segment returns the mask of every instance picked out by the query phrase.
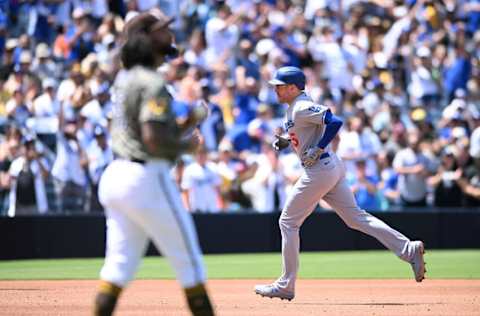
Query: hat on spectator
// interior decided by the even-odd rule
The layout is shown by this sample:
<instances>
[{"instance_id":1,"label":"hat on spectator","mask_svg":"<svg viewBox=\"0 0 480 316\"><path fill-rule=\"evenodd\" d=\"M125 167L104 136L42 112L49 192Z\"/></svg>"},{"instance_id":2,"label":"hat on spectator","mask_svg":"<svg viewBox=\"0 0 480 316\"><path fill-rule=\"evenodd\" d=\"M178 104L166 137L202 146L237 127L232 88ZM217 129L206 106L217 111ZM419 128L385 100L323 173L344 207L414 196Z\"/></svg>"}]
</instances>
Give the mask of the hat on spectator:
<instances>
[{"instance_id":1,"label":"hat on spectator","mask_svg":"<svg viewBox=\"0 0 480 316\"><path fill-rule=\"evenodd\" d=\"M383 87L383 85L379 78L373 78L372 80L368 82L366 86L368 90L372 90Z\"/></svg>"},{"instance_id":2,"label":"hat on spectator","mask_svg":"<svg viewBox=\"0 0 480 316\"><path fill-rule=\"evenodd\" d=\"M468 136L467 135L467 133L464 127L456 126L458 127L454 127L451 132L452 133L452 137L457 139Z\"/></svg>"},{"instance_id":3,"label":"hat on spectator","mask_svg":"<svg viewBox=\"0 0 480 316\"><path fill-rule=\"evenodd\" d=\"M209 79L204 77L204 78L201 79L199 83L201 88L204 89L205 89L209 90L210 88L210 84Z\"/></svg>"},{"instance_id":4,"label":"hat on spectator","mask_svg":"<svg viewBox=\"0 0 480 316\"><path fill-rule=\"evenodd\" d=\"M268 54L272 49L276 47L276 46L275 42L271 39L267 38L263 39L261 39L257 44L255 50L256 53L260 56L264 56Z\"/></svg>"},{"instance_id":5,"label":"hat on spectator","mask_svg":"<svg viewBox=\"0 0 480 316\"><path fill-rule=\"evenodd\" d=\"M74 19L78 19L83 17L85 16L87 12L82 8L80 7L78 7L73 10L72 16Z\"/></svg>"},{"instance_id":6,"label":"hat on spectator","mask_svg":"<svg viewBox=\"0 0 480 316\"><path fill-rule=\"evenodd\" d=\"M45 78L42 83L43 89L54 88L57 86L57 83L55 79L49 78Z\"/></svg>"},{"instance_id":7,"label":"hat on spectator","mask_svg":"<svg viewBox=\"0 0 480 316\"><path fill-rule=\"evenodd\" d=\"M93 132L94 136L101 136L106 134L105 129L100 125L96 125Z\"/></svg>"},{"instance_id":8,"label":"hat on spectator","mask_svg":"<svg viewBox=\"0 0 480 316\"><path fill-rule=\"evenodd\" d=\"M264 114L262 113L266 113L270 110L270 106L268 104L262 103L258 105L257 109L257 113Z\"/></svg>"},{"instance_id":9,"label":"hat on spectator","mask_svg":"<svg viewBox=\"0 0 480 316\"><path fill-rule=\"evenodd\" d=\"M32 61L32 56L30 52L28 51L22 51L19 58L19 62L22 63L31 63Z\"/></svg>"},{"instance_id":10,"label":"hat on spectator","mask_svg":"<svg viewBox=\"0 0 480 316\"><path fill-rule=\"evenodd\" d=\"M135 11L130 11L126 14L125 19L125 23L127 23L139 14L139 12Z\"/></svg>"},{"instance_id":11,"label":"hat on spectator","mask_svg":"<svg viewBox=\"0 0 480 316\"><path fill-rule=\"evenodd\" d=\"M455 98L465 98L467 95L466 91L464 90L466 89L461 88L457 88L455 91L454 96L455 94Z\"/></svg>"},{"instance_id":12,"label":"hat on spectator","mask_svg":"<svg viewBox=\"0 0 480 316\"><path fill-rule=\"evenodd\" d=\"M221 141L218 148L220 152L224 152L231 151L233 150L233 146L230 141L222 140L224 141Z\"/></svg>"},{"instance_id":13,"label":"hat on spectator","mask_svg":"<svg viewBox=\"0 0 480 316\"><path fill-rule=\"evenodd\" d=\"M426 109L421 108L417 108L411 112L411 116L412 120L417 122L425 120L426 116L427 118L427 114L425 110Z\"/></svg>"},{"instance_id":14,"label":"hat on spectator","mask_svg":"<svg viewBox=\"0 0 480 316\"><path fill-rule=\"evenodd\" d=\"M47 44L43 43L39 43L36 48L35 55L38 58L47 58L50 56L50 52Z\"/></svg>"},{"instance_id":15,"label":"hat on spectator","mask_svg":"<svg viewBox=\"0 0 480 316\"><path fill-rule=\"evenodd\" d=\"M421 46L421 47L417 49L416 53L418 57L423 58L427 58L431 56L431 52L429 48L425 46Z\"/></svg>"},{"instance_id":16,"label":"hat on spectator","mask_svg":"<svg viewBox=\"0 0 480 316\"><path fill-rule=\"evenodd\" d=\"M19 42L17 38L11 38L6 41L5 48L7 50L12 50L17 47Z\"/></svg>"},{"instance_id":17,"label":"hat on spectator","mask_svg":"<svg viewBox=\"0 0 480 316\"><path fill-rule=\"evenodd\" d=\"M285 32L285 28L284 27L280 25L277 25L272 28L272 33L273 35L277 35L279 33L283 33Z\"/></svg>"},{"instance_id":18,"label":"hat on spectator","mask_svg":"<svg viewBox=\"0 0 480 316\"><path fill-rule=\"evenodd\" d=\"M115 38L113 34L109 33L104 36L103 36L102 40L102 44L106 46L107 46L115 42Z\"/></svg>"},{"instance_id":19,"label":"hat on spectator","mask_svg":"<svg viewBox=\"0 0 480 316\"><path fill-rule=\"evenodd\" d=\"M458 151L454 145L450 145L446 147L445 147L441 154L443 155L441 156L448 156L446 155L453 156L457 156L458 152Z\"/></svg>"},{"instance_id":20,"label":"hat on spectator","mask_svg":"<svg viewBox=\"0 0 480 316\"><path fill-rule=\"evenodd\" d=\"M36 135L30 132L25 133L22 138L22 143L25 144L31 143L36 141Z\"/></svg>"},{"instance_id":21,"label":"hat on spectator","mask_svg":"<svg viewBox=\"0 0 480 316\"><path fill-rule=\"evenodd\" d=\"M291 66L286 66L278 69L275 74L273 79L268 82L270 85L279 85L294 84L299 90L304 90L305 86L306 78L302 70L297 67Z\"/></svg>"}]
</instances>

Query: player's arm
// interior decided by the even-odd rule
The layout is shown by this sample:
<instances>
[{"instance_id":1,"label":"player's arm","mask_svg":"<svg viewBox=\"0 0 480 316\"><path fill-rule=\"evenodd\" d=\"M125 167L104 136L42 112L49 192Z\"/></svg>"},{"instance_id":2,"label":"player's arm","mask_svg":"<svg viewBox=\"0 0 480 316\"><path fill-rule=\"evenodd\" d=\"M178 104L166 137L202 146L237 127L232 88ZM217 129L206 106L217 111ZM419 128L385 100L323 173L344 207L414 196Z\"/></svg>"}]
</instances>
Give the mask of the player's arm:
<instances>
[{"instance_id":1,"label":"player's arm","mask_svg":"<svg viewBox=\"0 0 480 316\"><path fill-rule=\"evenodd\" d=\"M325 112L324 116L323 121L325 125L325 129L324 133L317 146L318 147L324 150L327 146L335 137L343 124L343 121L339 118L331 113L329 109Z\"/></svg>"},{"instance_id":2,"label":"player's arm","mask_svg":"<svg viewBox=\"0 0 480 316\"><path fill-rule=\"evenodd\" d=\"M192 150L196 147L197 141L195 137L184 138L180 137L180 132L171 130L176 128L171 126L171 122L147 121L142 124L142 139L149 154L155 157L165 157L173 160L177 157L179 153Z\"/></svg>"},{"instance_id":3,"label":"player's arm","mask_svg":"<svg viewBox=\"0 0 480 316\"><path fill-rule=\"evenodd\" d=\"M343 123L339 118L332 114L329 108L322 113L317 109L321 109L318 107L312 107L307 110L312 112L317 113L310 116L311 121L317 124L315 120L317 120L323 114L322 120L325 127L324 133L322 137L317 144L312 146L303 153L302 159L302 165L308 168L314 165L330 142L335 138L339 130Z\"/></svg>"}]
</instances>

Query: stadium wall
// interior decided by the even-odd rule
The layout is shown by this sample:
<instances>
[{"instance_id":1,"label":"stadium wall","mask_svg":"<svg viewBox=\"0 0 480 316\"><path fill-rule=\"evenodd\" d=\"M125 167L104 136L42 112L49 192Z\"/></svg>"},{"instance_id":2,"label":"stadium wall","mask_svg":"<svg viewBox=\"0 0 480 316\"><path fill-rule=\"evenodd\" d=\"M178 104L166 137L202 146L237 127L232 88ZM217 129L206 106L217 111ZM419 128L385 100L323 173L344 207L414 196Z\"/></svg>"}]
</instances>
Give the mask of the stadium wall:
<instances>
[{"instance_id":1,"label":"stadium wall","mask_svg":"<svg viewBox=\"0 0 480 316\"><path fill-rule=\"evenodd\" d=\"M0 218L0 259L53 258L94 257L103 257L105 248L105 218L100 215L71 216L57 216ZM278 224L279 213L263 214L246 213L248 214L195 214L194 219L204 253L236 253L259 252L280 252L281 239ZM459 212L455 210L444 210L440 212L424 211L374 214L411 238L424 240L428 249L453 248L480 248L480 212L478 209ZM303 225L301 233L301 246L303 251L384 249L382 245L373 238L347 228L335 213L327 212L319 212L309 217ZM149 256L158 254L151 245L148 251Z\"/></svg>"}]
</instances>

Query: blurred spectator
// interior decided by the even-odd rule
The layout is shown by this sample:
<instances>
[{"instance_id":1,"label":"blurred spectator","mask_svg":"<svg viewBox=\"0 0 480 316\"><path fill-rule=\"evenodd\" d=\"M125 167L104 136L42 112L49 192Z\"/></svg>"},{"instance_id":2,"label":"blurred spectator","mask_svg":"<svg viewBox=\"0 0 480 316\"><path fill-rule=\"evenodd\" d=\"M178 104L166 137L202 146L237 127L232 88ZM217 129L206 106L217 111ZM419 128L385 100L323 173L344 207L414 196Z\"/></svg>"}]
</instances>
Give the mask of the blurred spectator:
<instances>
[{"instance_id":1,"label":"blurred spectator","mask_svg":"<svg viewBox=\"0 0 480 316\"><path fill-rule=\"evenodd\" d=\"M43 118L47 117L49 118L56 117L59 109L58 99L57 101L56 96L56 90L57 84L55 80L50 78L48 78L43 81L43 85L44 93L40 95L33 101L32 108L32 113L34 117L39 118Z\"/></svg>"},{"instance_id":2,"label":"blurred spectator","mask_svg":"<svg viewBox=\"0 0 480 316\"><path fill-rule=\"evenodd\" d=\"M220 190L221 180L216 170L214 163L208 160L208 151L204 148L200 148L195 155L195 161L185 167L182 178L181 186L182 196L186 209L191 212L212 213L217 213L224 209L222 196Z\"/></svg>"},{"instance_id":3,"label":"blurred spectator","mask_svg":"<svg viewBox=\"0 0 480 316\"><path fill-rule=\"evenodd\" d=\"M93 132L95 138L87 149L86 153L88 161L88 173L90 184L90 200L89 207L90 211L102 211L103 208L98 199L98 186L100 178L108 164L113 160L113 152L109 144L107 132L103 126L96 125Z\"/></svg>"},{"instance_id":4,"label":"blurred spectator","mask_svg":"<svg viewBox=\"0 0 480 316\"><path fill-rule=\"evenodd\" d=\"M255 118L249 122L247 128L247 132L252 141L250 149L255 152L260 152L260 148L263 142L267 142L269 143L273 142L274 136L274 132L278 126L281 126L281 123L274 120L273 115L273 110L269 105L265 104L260 104L257 108L256 118Z\"/></svg>"},{"instance_id":5,"label":"blurred spectator","mask_svg":"<svg viewBox=\"0 0 480 316\"><path fill-rule=\"evenodd\" d=\"M437 110L441 98L440 91L440 84L439 79L433 71L431 60L432 57L430 48L423 46L418 48L416 52L417 58L414 58L413 63L413 68L411 80L409 87L410 94L413 99L415 104L420 104L430 111Z\"/></svg>"},{"instance_id":6,"label":"blurred spectator","mask_svg":"<svg viewBox=\"0 0 480 316\"><path fill-rule=\"evenodd\" d=\"M25 96L25 91L23 91L21 87L19 87L13 91L13 95L11 99L7 102L6 107L6 111L9 119L13 121L20 126L25 126L27 119L32 116L29 108L26 103Z\"/></svg>"},{"instance_id":7,"label":"blurred spectator","mask_svg":"<svg viewBox=\"0 0 480 316\"><path fill-rule=\"evenodd\" d=\"M57 66L51 58L51 54L48 45L44 43L41 43L37 45L35 52L35 58L31 68L32 72L36 74L42 81L46 79L52 79L56 77L58 72L57 70Z\"/></svg>"},{"instance_id":8,"label":"blurred spectator","mask_svg":"<svg viewBox=\"0 0 480 316\"><path fill-rule=\"evenodd\" d=\"M457 182L461 174L456 161L456 152L452 144L451 146L446 147L441 154L441 158L440 165L436 173L428 179L428 183L433 189L434 201L434 205L440 207L460 207L463 199L463 194L461 189Z\"/></svg>"},{"instance_id":9,"label":"blurred spectator","mask_svg":"<svg viewBox=\"0 0 480 316\"><path fill-rule=\"evenodd\" d=\"M367 169L367 175L373 175L377 173L377 168L375 160L373 158L379 151L381 147L380 141L378 137L370 128L365 126L361 119L357 117L351 117L347 122L347 130L342 130L340 133L340 141L337 153L345 162L347 172L353 175L356 173L356 168L355 161L359 159L366 159Z\"/></svg>"},{"instance_id":10,"label":"blurred spectator","mask_svg":"<svg viewBox=\"0 0 480 316\"><path fill-rule=\"evenodd\" d=\"M237 74L237 89L235 93L235 106L233 110L233 114L235 119L235 125L247 125L250 121L254 119L256 115L257 108L260 102L258 98L258 82L252 77L245 77L244 69L238 69Z\"/></svg>"},{"instance_id":11,"label":"blurred spectator","mask_svg":"<svg viewBox=\"0 0 480 316\"><path fill-rule=\"evenodd\" d=\"M14 124L10 123L10 124L6 126L5 133L5 137L0 144L0 212L2 215L5 214L8 207L9 200L8 199L11 185L11 178L9 170L12 163L20 154L22 135L21 130Z\"/></svg>"},{"instance_id":12,"label":"blurred spectator","mask_svg":"<svg viewBox=\"0 0 480 316\"><path fill-rule=\"evenodd\" d=\"M404 206L427 206L427 188L426 179L429 174L429 162L427 157L422 153L421 146L421 140L417 131L413 131L408 134L407 147L405 147L396 154L393 163L395 170L399 175L398 185L399 187L401 201Z\"/></svg>"},{"instance_id":13,"label":"blurred spectator","mask_svg":"<svg viewBox=\"0 0 480 316\"><path fill-rule=\"evenodd\" d=\"M191 35L189 41L189 46L186 51L184 55L185 60L189 65L199 67L203 69L207 69L206 52L206 42L203 34L200 29L196 29L191 33L186 33Z\"/></svg>"},{"instance_id":14,"label":"blurred spectator","mask_svg":"<svg viewBox=\"0 0 480 316\"><path fill-rule=\"evenodd\" d=\"M480 121L477 117L477 126L472 134L470 142L470 147L469 154L473 161L462 170L460 178L457 181L465 196L464 203L465 206L480 206Z\"/></svg>"},{"instance_id":15,"label":"blurred spectator","mask_svg":"<svg viewBox=\"0 0 480 316\"><path fill-rule=\"evenodd\" d=\"M400 193L398 189L398 180L399 176L392 166L395 155L395 153L391 151L381 151L377 157L378 164L380 172L380 180L377 186L379 193L377 196L379 197L380 206L381 210L387 211L391 209L392 206L396 206L400 204Z\"/></svg>"},{"instance_id":16,"label":"blurred spectator","mask_svg":"<svg viewBox=\"0 0 480 316\"><path fill-rule=\"evenodd\" d=\"M78 128L77 119L74 115L64 113L64 109L62 104L58 115L59 127L57 135L57 155L52 170L52 175L54 179L55 190L57 198L57 213L75 212L76 213L83 212L86 200L87 180L85 168L88 162L84 150L80 145L77 135Z\"/></svg>"},{"instance_id":17,"label":"blurred spectator","mask_svg":"<svg viewBox=\"0 0 480 316\"><path fill-rule=\"evenodd\" d=\"M14 55L13 53L18 44L18 40L13 38L11 38L6 41L5 45L5 49L2 55L0 58L2 62L0 64L0 76L3 78L7 78L9 74L13 72L15 63L14 62Z\"/></svg>"},{"instance_id":18,"label":"blurred spectator","mask_svg":"<svg viewBox=\"0 0 480 316\"><path fill-rule=\"evenodd\" d=\"M206 58L207 64L206 62L207 67L219 63L229 65L233 62L233 54L234 48L237 44L238 40L239 32L237 25L235 24L239 16L239 12L232 14L231 10L227 4L221 4L217 11L217 15L208 20L205 27L205 36L207 45Z\"/></svg>"},{"instance_id":19,"label":"blurred spectator","mask_svg":"<svg viewBox=\"0 0 480 316\"><path fill-rule=\"evenodd\" d=\"M208 151L214 151L217 149L221 139L222 139L225 134L225 127L222 110L217 104L212 101L209 83L207 79L202 79L200 83L201 89L201 98L206 101L209 109L209 114L207 118L200 124L200 131L203 136L205 141L205 145Z\"/></svg>"},{"instance_id":20,"label":"blurred spectator","mask_svg":"<svg viewBox=\"0 0 480 316\"><path fill-rule=\"evenodd\" d=\"M80 7L76 7L72 14L73 20L74 23L71 26L66 32L66 40L70 49L70 53L68 57L69 61L80 61L84 58L90 53L94 51L94 26L91 22L89 13Z\"/></svg>"},{"instance_id":21,"label":"blurred spectator","mask_svg":"<svg viewBox=\"0 0 480 316\"><path fill-rule=\"evenodd\" d=\"M287 182L284 174L285 170L281 164L277 154L271 146L270 143L263 143L261 153L254 159L257 166L256 171L251 179L249 179L242 184L242 189L250 198L252 202L252 206L255 211L260 213L276 211L280 211L284 206L286 198L286 190Z\"/></svg>"},{"instance_id":22,"label":"blurred spectator","mask_svg":"<svg viewBox=\"0 0 480 316\"><path fill-rule=\"evenodd\" d=\"M366 159L358 159L355 163L356 169L356 174L350 178L350 184L356 200L359 206L363 209L380 210L380 206L379 199L377 195L377 185L378 181L375 177L367 175L366 170Z\"/></svg>"},{"instance_id":23,"label":"blurred spectator","mask_svg":"<svg viewBox=\"0 0 480 316\"><path fill-rule=\"evenodd\" d=\"M23 140L22 154L12 161L9 172L11 177L10 184L10 190L8 216L13 217L19 215L24 215L45 214L48 210L48 204L45 183L45 181L49 175L49 167L48 162L43 156L42 152L37 146L36 139L28 135Z\"/></svg>"},{"instance_id":24,"label":"blurred spectator","mask_svg":"<svg viewBox=\"0 0 480 316\"><path fill-rule=\"evenodd\" d=\"M472 67L469 54L466 50L464 43L460 43L462 44L457 44L454 48L454 53L445 69L444 80L443 86L445 90L446 96L448 101L450 101L454 98L454 94L456 90L460 88L466 90L468 81L471 75Z\"/></svg>"}]
</instances>

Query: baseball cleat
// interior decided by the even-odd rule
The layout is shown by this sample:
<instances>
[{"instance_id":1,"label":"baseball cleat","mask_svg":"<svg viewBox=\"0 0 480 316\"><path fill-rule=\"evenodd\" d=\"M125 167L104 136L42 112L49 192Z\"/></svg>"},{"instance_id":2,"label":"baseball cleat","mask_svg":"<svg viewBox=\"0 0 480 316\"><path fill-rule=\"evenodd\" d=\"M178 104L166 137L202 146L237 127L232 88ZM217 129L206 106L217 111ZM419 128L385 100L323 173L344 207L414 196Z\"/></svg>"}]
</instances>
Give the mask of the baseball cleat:
<instances>
[{"instance_id":1,"label":"baseball cleat","mask_svg":"<svg viewBox=\"0 0 480 316\"><path fill-rule=\"evenodd\" d=\"M286 300L290 301L294 298L294 294L281 289L280 289L273 284L269 284L267 285L256 285L255 288L255 293L262 296L263 297L275 298L279 298L282 300L286 299Z\"/></svg>"},{"instance_id":2,"label":"baseball cleat","mask_svg":"<svg viewBox=\"0 0 480 316\"><path fill-rule=\"evenodd\" d=\"M412 261L409 263L411 263L415 278L416 282L422 282L422 281L425 277L425 271L426 273L424 258L425 249L424 251L424 245L422 241L414 241L415 252Z\"/></svg>"}]
</instances>

